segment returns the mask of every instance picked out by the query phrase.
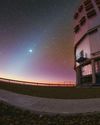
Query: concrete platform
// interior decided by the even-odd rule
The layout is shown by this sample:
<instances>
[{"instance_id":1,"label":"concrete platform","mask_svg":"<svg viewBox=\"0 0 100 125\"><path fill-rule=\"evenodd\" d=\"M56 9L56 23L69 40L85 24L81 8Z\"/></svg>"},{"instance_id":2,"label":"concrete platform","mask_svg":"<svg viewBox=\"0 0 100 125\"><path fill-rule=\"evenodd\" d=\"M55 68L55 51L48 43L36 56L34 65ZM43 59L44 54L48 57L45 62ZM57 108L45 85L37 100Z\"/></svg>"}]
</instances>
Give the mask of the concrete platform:
<instances>
[{"instance_id":1,"label":"concrete platform","mask_svg":"<svg viewBox=\"0 0 100 125\"><path fill-rule=\"evenodd\" d=\"M0 90L0 100L3 101L4 101L14 106L21 107L19 108L27 109L33 111L37 113L41 113L58 114L67 114L82 113L93 112L97 111L97 112L99 111L100 113L100 101L99 97L98 99L74 99L70 100L64 99L50 99L46 98L34 97L31 96L18 94L4 90Z\"/></svg>"}]
</instances>

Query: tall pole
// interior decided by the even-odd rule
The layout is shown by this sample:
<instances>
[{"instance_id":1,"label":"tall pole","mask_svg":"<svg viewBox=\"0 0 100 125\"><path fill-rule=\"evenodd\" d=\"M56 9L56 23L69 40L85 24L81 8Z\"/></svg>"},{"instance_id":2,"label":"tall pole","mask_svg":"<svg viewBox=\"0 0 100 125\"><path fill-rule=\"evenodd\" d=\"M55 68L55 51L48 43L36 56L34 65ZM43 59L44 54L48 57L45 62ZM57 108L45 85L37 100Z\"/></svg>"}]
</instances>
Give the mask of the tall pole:
<instances>
[{"instance_id":1,"label":"tall pole","mask_svg":"<svg viewBox=\"0 0 100 125\"><path fill-rule=\"evenodd\" d=\"M95 63L94 59L91 60L92 68L92 84L96 84L96 74L95 67Z\"/></svg>"}]
</instances>

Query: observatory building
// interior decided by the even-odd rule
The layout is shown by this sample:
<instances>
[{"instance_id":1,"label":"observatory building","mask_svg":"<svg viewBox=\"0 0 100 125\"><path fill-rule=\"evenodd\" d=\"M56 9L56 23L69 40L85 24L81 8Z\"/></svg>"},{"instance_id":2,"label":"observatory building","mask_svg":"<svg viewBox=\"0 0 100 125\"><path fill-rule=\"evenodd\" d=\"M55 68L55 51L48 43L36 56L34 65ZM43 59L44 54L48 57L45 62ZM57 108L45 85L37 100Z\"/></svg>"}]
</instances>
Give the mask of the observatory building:
<instances>
[{"instance_id":1,"label":"observatory building","mask_svg":"<svg viewBox=\"0 0 100 125\"><path fill-rule=\"evenodd\" d=\"M74 68L76 71L76 83L79 85L83 85L87 84L96 85L100 84L100 0L82 0L82 1L74 16L74 50L75 64Z\"/></svg>"}]
</instances>

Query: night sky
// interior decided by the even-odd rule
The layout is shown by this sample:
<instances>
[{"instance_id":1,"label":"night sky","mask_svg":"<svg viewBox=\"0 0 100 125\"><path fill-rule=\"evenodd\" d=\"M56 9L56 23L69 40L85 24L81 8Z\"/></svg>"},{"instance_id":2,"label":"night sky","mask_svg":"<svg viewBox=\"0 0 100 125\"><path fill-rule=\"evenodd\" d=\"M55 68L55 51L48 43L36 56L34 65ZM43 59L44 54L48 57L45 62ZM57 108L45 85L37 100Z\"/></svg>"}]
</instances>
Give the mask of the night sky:
<instances>
[{"instance_id":1,"label":"night sky","mask_svg":"<svg viewBox=\"0 0 100 125\"><path fill-rule=\"evenodd\" d=\"M73 67L73 38L74 40L73 31L73 15L75 11L75 9L79 4L80 0L0 0L0 77L2 77L21 80L27 81L48 82L59 82L64 81L75 80L75 73Z\"/></svg>"}]
</instances>

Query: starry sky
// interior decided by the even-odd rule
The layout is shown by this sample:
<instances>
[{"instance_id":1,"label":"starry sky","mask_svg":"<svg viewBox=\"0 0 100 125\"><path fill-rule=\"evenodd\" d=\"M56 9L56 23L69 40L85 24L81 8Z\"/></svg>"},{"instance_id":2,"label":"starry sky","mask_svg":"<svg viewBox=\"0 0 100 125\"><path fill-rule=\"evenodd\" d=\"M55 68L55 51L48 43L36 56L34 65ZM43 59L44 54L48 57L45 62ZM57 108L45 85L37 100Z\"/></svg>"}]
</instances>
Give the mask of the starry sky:
<instances>
[{"instance_id":1,"label":"starry sky","mask_svg":"<svg viewBox=\"0 0 100 125\"><path fill-rule=\"evenodd\" d=\"M73 38L74 40L73 31L73 15L76 9L80 2L80 0L1 0L0 3L0 77L8 78L27 81L48 82L60 82L64 81L75 80L75 73L73 67L74 62L73 59Z\"/></svg>"}]
</instances>

